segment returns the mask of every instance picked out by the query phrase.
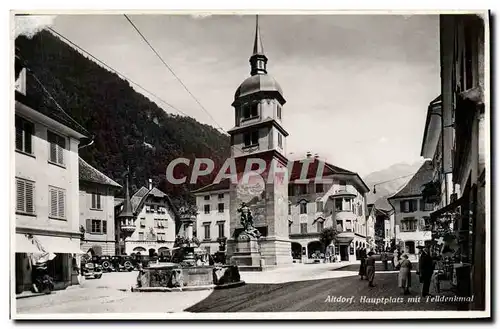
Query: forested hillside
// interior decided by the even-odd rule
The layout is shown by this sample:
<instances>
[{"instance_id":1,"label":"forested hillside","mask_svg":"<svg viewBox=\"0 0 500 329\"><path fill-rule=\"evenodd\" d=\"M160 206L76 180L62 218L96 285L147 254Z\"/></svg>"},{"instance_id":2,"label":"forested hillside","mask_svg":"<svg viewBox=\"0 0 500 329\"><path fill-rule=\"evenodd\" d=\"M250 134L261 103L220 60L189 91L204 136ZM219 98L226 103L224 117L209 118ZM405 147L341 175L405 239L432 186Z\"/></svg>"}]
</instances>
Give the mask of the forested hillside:
<instances>
[{"instance_id":1,"label":"forested hillside","mask_svg":"<svg viewBox=\"0 0 500 329\"><path fill-rule=\"evenodd\" d=\"M193 118L169 114L147 98L133 89L128 82L90 60L50 33L43 31L31 39L20 36L15 41L17 52L61 106L68 113L94 136L94 144L81 150L79 155L93 166L123 185L122 175L129 165L131 172L131 188L133 192L141 186L146 186L148 178L152 178L155 185L172 196L177 204L189 197L188 191L196 187L191 185L174 186L165 182L165 172L169 162L178 157L194 158L199 157L210 158L220 164L229 156L229 137L210 126L199 123ZM32 77L28 76L27 85L27 96L44 94L41 87ZM198 182L197 186L209 183L210 177Z\"/></svg>"}]
</instances>

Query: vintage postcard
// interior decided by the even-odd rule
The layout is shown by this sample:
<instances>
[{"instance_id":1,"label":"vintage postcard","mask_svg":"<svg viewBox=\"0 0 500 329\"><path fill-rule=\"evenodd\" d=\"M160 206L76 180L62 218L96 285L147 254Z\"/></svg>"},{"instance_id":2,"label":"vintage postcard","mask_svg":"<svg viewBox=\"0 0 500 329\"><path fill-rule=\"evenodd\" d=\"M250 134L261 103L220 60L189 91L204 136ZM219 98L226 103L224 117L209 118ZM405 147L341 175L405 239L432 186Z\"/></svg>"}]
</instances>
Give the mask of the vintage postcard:
<instances>
[{"instance_id":1,"label":"vintage postcard","mask_svg":"<svg viewBox=\"0 0 500 329\"><path fill-rule=\"evenodd\" d=\"M489 12L432 11L410 12L173 12L26 12L12 12L11 129L11 318L16 319L366 319L485 318L491 317L490 260L491 256L490 51Z\"/></svg>"}]
</instances>

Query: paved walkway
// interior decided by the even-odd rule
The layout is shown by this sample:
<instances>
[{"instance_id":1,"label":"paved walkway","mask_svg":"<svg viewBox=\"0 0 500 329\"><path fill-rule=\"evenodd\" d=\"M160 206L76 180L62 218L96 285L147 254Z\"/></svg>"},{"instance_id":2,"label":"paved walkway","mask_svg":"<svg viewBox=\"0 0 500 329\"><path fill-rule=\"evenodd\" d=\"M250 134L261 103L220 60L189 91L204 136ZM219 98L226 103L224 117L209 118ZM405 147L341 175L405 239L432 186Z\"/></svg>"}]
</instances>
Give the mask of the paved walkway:
<instances>
[{"instance_id":1,"label":"paved walkway","mask_svg":"<svg viewBox=\"0 0 500 329\"><path fill-rule=\"evenodd\" d=\"M343 277L357 275L357 270L353 270L343 271L344 268L351 266L356 266L355 263L342 262L340 263L330 263L308 264L296 263L288 267L278 268L261 272L241 272L240 275L243 281L247 283L255 283L272 284L301 281ZM342 271L332 271L337 269L342 270Z\"/></svg>"},{"instance_id":2,"label":"paved walkway","mask_svg":"<svg viewBox=\"0 0 500 329\"><path fill-rule=\"evenodd\" d=\"M261 272L241 272L242 279L248 283L244 286L225 290L157 293L132 293L129 288L135 283L137 272L105 273L101 279L85 281L81 286L71 287L66 290L43 296L15 300L17 312L22 315L50 314L115 313L151 313L206 312L261 312L284 311L367 311L390 310L457 310L457 304L425 301L408 301L408 297L402 296L397 285L397 272L391 271L384 272L380 263L377 267L376 288L369 288L366 281L360 281L358 274L359 265L332 263L328 264L295 264L290 267ZM383 303L370 302L371 298L403 298L402 300ZM413 297L417 296L420 289L417 276L413 273ZM353 298L352 303L331 301L332 297Z\"/></svg>"}]
</instances>

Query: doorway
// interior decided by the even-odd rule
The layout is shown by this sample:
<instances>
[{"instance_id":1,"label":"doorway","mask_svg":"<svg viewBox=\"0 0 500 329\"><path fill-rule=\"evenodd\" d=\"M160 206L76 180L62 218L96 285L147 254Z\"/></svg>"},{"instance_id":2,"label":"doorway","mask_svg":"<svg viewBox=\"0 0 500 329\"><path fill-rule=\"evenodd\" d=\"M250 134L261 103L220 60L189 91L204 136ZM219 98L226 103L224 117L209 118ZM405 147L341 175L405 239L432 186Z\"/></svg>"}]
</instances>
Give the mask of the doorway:
<instances>
[{"instance_id":1,"label":"doorway","mask_svg":"<svg viewBox=\"0 0 500 329\"><path fill-rule=\"evenodd\" d=\"M340 260L343 261L348 261L349 259L348 246L346 245L341 245L339 246L340 252Z\"/></svg>"}]
</instances>

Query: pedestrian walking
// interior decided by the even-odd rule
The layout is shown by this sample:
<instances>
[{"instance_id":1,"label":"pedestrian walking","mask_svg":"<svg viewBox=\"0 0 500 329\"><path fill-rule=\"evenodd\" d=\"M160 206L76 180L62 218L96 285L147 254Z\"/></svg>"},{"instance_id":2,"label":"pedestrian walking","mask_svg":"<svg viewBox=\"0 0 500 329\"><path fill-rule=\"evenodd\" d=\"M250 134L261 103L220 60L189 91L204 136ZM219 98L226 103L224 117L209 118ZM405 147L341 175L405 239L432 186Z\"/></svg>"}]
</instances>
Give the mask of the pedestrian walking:
<instances>
[{"instance_id":1,"label":"pedestrian walking","mask_svg":"<svg viewBox=\"0 0 500 329\"><path fill-rule=\"evenodd\" d=\"M430 253L428 245L424 247L420 246L417 248L421 249L419 260L419 265L417 274L419 275L420 281L422 284L422 290L421 295L424 297L429 296L429 290L434 270L435 265Z\"/></svg>"},{"instance_id":2,"label":"pedestrian walking","mask_svg":"<svg viewBox=\"0 0 500 329\"><path fill-rule=\"evenodd\" d=\"M409 289L411 285L411 274L412 264L410 260L409 262L408 255L404 254L400 263L399 268L400 268L398 278L398 282L399 288L403 289L403 294L408 295L406 294L410 294Z\"/></svg>"},{"instance_id":3,"label":"pedestrian walking","mask_svg":"<svg viewBox=\"0 0 500 329\"><path fill-rule=\"evenodd\" d=\"M360 262L360 267L359 271L360 279L363 280L366 275L366 250L362 248L361 248L359 252Z\"/></svg>"},{"instance_id":4,"label":"pedestrian walking","mask_svg":"<svg viewBox=\"0 0 500 329\"><path fill-rule=\"evenodd\" d=\"M397 270L399 267L399 253L397 249L395 249L392 260L393 270Z\"/></svg>"},{"instance_id":5,"label":"pedestrian walking","mask_svg":"<svg viewBox=\"0 0 500 329\"><path fill-rule=\"evenodd\" d=\"M366 260L366 275L369 282L369 287L374 287L373 280L374 282L375 270L375 261L374 254L371 250L368 254L368 258Z\"/></svg>"},{"instance_id":6,"label":"pedestrian walking","mask_svg":"<svg viewBox=\"0 0 500 329\"><path fill-rule=\"evenodd\" d=\"M385 251L382 251L381 258L382 261L384 266L384 271L387 271L388 269L388 262L387 255Z\"/></svg>"}]
</instances>

